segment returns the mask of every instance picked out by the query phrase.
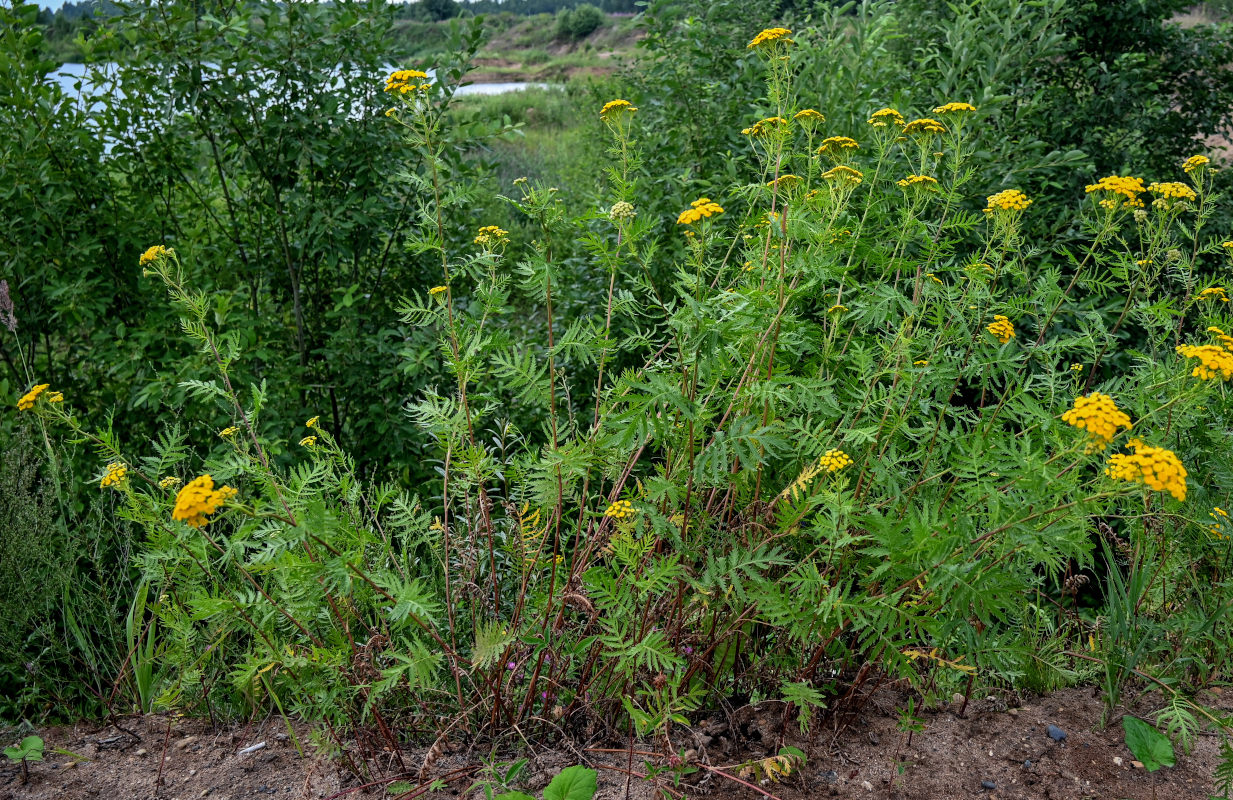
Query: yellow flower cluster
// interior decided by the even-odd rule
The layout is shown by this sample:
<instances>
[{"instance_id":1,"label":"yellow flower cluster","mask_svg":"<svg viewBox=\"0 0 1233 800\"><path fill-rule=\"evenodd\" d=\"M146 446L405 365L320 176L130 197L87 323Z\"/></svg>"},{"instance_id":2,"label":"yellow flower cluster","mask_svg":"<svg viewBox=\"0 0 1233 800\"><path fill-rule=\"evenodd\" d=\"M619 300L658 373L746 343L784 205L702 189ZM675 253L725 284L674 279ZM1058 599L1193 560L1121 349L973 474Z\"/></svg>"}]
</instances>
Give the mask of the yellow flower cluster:
<instances>
[{"instance_id":1,"label":"yellow flower cluster","mask_svg":"<svg viewBox=\"0 0 1233 800\"><path fill-rule=\"evenodd\" d=\"M756 137L769 135L784 126L790 125L787 119L777 116L758 121L752 126L741 130L742 134Z\"/></svg>"},{"instance_id":2,"label":"yellow flower cluster","mask_svg":"<svg viewBox=\"0 0 1233 800\"><path fill-rule=\"evenodd\" d=\"M1183 164L1183 169L1185 173L1189 174L1197 170L1209 165L1210 161L1208 157L1201 155L1197 155L1187 158Z\"/></svg>"},{"instance_id":3,"label":"yellow flower cluster","mask_svg":"<svg viewBox=\"0 0 1233 800\"><path fill-rule=\"evenodd\" d=\"M219 435L224 438L228 438L234 435L239 432L239 428L235 426L230 426L220 431Z\"/></svg>"},{"instance_id":4,"label":"yellow flower cluster","mask_svg":"<svg viewBox=\"0 0 1233 800\"><path fill-rule=\"evenodd\" d=\"M1131 440L1129 444L1136 452L1132 454L1116 454L1112 456L1105 473L1115 480L1142 483L1157 491L1166 491L1179 500L1184 501L1187 493L1186 477L1188 473L1175 453L1171 450L1149 446L1138 440Z\"/></svg>"},{"instance_id":5,"label":"yellow flower cluster","mask_svg":"<svg viewBox=\"0 0 1233 800\"><path fill-rule=\"evenodd\" d=\"M223 486L215 490L213 478L207 474L198 477L182 488L177 495L172 515L173 519L185 522L188 526L200 528L206 524L208 515L215 513L226 501L238 493L233 487Z\"/></svg>"},{"instance_id":6,"label":"yellow flower cluster","mask_svg":"<svg viewBox=\"0 0 1233 800\"><path fill-rule=\"evenodd\" d=\"M801 178L795 174L787 173L767 183L767 186L773 189L782 189L787 190L802 182Z\"/></svg>"},{"instance_id":7,"label":"yellow flower cluster","mask_svg":"<svg viewBox=\"0 0 1233 800\"><path fill-rule=\"evenodd\" d=\"M624 113L632 113L639 110L629 102L622 99L616 99L606 103L601 110L600 114L601 118L606 121L611 118Z\"/></svg>"},{"instance_id":8,"label":"yellow flower cluster","mask_svg":"<svg viewBox=\"0 0 1233 800\"><path fill-rule=\"evenodd\" d=\"M684 225L691 225L705 217L708 218L714 215L723 213L723 208L708 198L703 197L692 202L690 208L682 212L678 217L677 224Z\"/></svg>"},{"instance_id":9,"label":"yellow flower cluster","mask_svg":"<svg viewBox=\"0 0 1233 800\"><path fill-rule=\"evenodd\" d=\"M822 178L828 180L833 180L850 182L859 185L863 180L863 173L849 166L839 165L822 174Z\"/></svg>"},{"instance_id":10,"label":"yellow flower cluster","mask_svg":"<svg viewBox=\"0 0 1233 800\"><path fill-rule=\"evenodd\" d=\"M779 27L765 29L756 35L747 45L747 49L758 49L778 43L792 44L793 40L788 38L791 33L790 29Z\"/></svg>"},{"instance_id":11,"label":"yellow flower cluster","mask_svg":"<svg viewBox=\"0 0 1233 800\"><path fill-rule=\"evenodd\" d=\"M983 210L987 214L991 214L997 211L1023 211L1034 202L1026 196L1023 192L1017 189L1008 189L987 197L987 207Z\"/></svg>"},{"instance_id":12,"label":"yellow flower cluster","mask_svg":"<svg viewBox=\"0 0 1233 800\"><path fill-rule=\"evenodd\" d=\"M1176 348L1176 352L1188 359L1196 359L1200 362L1192 371L1192 375L1203 380L1213 380L1220 378L1227 381L1233 378L1233 353L1218 345L1181 345Z\"/></svg>"},{"instance_id":13,"label":"yellow flower cluster","mask_svg":"<svg viewBox=\"0 0 1233 800\"><path fill-rule=\"evenodd\" d=\"M422 83L419 81L427 81L428 77L427 73L417 70L397 70L387 77L384 92L397 92L402 95L415 91L425 92L430 88L430 84L426 82Z\"/></svg>"},{"instance_id":14,"label":"yellow flower cluster","mask_svg":"<svg viewBox=\"0 0 1233 800\"><path fill-rule=\"evenodd\" d=\"M841 450L835 449L830 449L821 456L818 463L820 467L828 472L833 473L851 465L853 461L850 456Z\"/></svg>"},{"instance_id":15,"label":"yellow flower cluster","mask_svg":"<svg viewBox=\"0 0 1233 800\"><path fill-rule=\"evenodd\" d=\"M939 114L975 112L976 108L971 104L963 102L951 102L938 107L934 108L934 113Z\"/></svg>"},{"instance_id":16,"label":"yellow flower cluster","mask_svg":"<svg viewBox=\"0 0 1233 800\"><path fill-rule=\"evenodd\" d=\"M1218 299L1224 302L1231 302L1224 287L1215 286L1203 290L1197 295L1201 299Z\"/></svg>"},{"instance_id":17,"label":"yellow flower cluster","mask_svg":"<svg viewBox=\"0 0 1233 800\"><path fill-rule=\"evenodd\" d=\"M847 306L841 304L837 304L830 307L827 311L828 314L832 313L836 313L841 314L849 310Z\"/></svg>"},{"instance_id":18,"label":"yellow flower cluster","mask_svg":"<svg viewBox=\"0 0 1233 800\"><path fill-rule=\"evenodd\" d=\"M874 127L886 127L888 123L900 128L906 124L905 118L896 110L889 108L883 108L873 113L867 122Z\"/></svg>"},{"instance_id":19,"label":"yellow flower cluster","mask_svg":"<svg viewBox=\"0 0 1233 800\"><path fill-rule=\"evenodd\" d=\"M162 488L169 489L179 486L182 482L180 478L175 476L167 476L160 480L158 485Z\"/></svg>"},{"instance_id":20,"label":"yellow flower cluster","mask_svg":"<svg viewBox=\"0 0 1233 800\"><path fill-rule=\"evenodd\" d=\"M1226 349L1233 350L1233 336L1229 336L1225 331L1217 327L1211 326L1206 329L1206 332L1214 334L1216 339L1223 343Z\"/></svg>"},{"instance_id":21,"label":"yellow flower cluster","mask_svg":"<svg viewBox=\"0 0 1233 800\"><path fill-rule=\"evenodd\" d=\"M944 134L947 130L945 126L939 121L929 118L920 118L907 123L903 129L904 135L927 135Z\"/></svg>"},{"instance_id":22,"label":"yellow flower cluster","mask_svg":"<svg viewBox=\"0 0 1233 800\"><path fill-rule=\"evenodd\" d=\"M299 445L303 447L314 447L317 443L317 437L312 435L304 437L300 440Z\"/></svg>"},{"instance_id":23,"label":"yellow flower cluster","mask_svg":"<svg viewBox=\"0 0 1233 800\"><path fill-rule=\"evenodd\" d=\"M139 266L144 266L168 255L168 249L161 245L150 246L139 258Z\"/></svg>"},{"instance_id":24,"label":"yellow flower cluster","mask_svg":"<svg viewBox=\"0 0 1233 800\"><path fill-rule=\"evenodd\" d=\"M995 321L986 327L989 332L998 339L999 343L1004 344L1016 336L1015 330L1010 320L1005 315L995 315Z\"/></svg>"},{"instance_id":25,"label":"yellow flower cluster","mask_svg":"<svg viewBox=\"0 0 1233 800\"><path fill-rule=\"evenodd\" d=\"M626 500L618 500L611 504L604 512L604 516L618 520L622 520L634 516L635 512L630 502Z\"/></svg>"},{"instance_id":26,"label":"yellow flower cluster","mask_svg":"<svg viewBox=\"0 0 1233 800\"><path fill-rule=\"evenodd\" d=\"M318 426L319 416L314 416L305 422L305 426L309 428L314 428Z\"/></svg>"},{"instance_id":27,"label":"yellow flower cluster","mask_svg":"<svg viewBox=\"0 0 1233 800\"><path fill-rule=\"evenodd\" d=\"M936 188L938 184L937 180L931 176L923 175L910 175L906 178L900 180L896 183L899 187L907 189L915 186L922 188Z\"/></svg>"},{"instance_id":28,"label":"yellow flower cluster","mask_svg":"<svg viewBox=\"0 0 1233 800\"><path fill-rule=\"evenodd\" d=\"M1135 208L1142 208L1144 203L1139 199L1139 195L1146 191L1142 179L1128 176L1124 177L1114 175L1100 179L1097 183L1086 186L1085 193L1103 192L1114 196L1100 200L1100 205L1108 210L1117 207L1119 196L1125 206Z\"/></svg>"},{"instance_id":29,"label":"yellow flower cluster","mask_svg":"<svg viewBox=\"0 0 1233 800\"><path fill-rule=\"evenodd\" d=\"M493 247L508 244L509 240L508 236L508 232L496 226L485 226L480 228L474 240L474 244L478 244L488 247Z\"/></svg>"},{"instance_id":30,"label":"yellow flower cluster","mask_svg":"<svg viewBox=\"0 0 1233 800\"><path fill-rule=\"evenodd\" d=\"M844 150L855 150L859 148L859 144L854 139L844 136L834 136L824 139L816 150L817 153L840 154Z\"/></svg>"},{"instance_id":31,"label":"yellow flower cluster","mask_svg":"<svg viewBox=\"0 0 1233 800\"><path fill-rule=\"evenodd\" d=\"M1155 183L1148 185L1148 191L1161 200L1170 201L1174 200L1195 201L1197 196L1194 190L1186 184L1178 182Z\"/></svg>"},{"instance_id":32,"label":"yellow flower cluster","mask_svg":"<svg viewBox=\"0 0 1233 800\"><path fill-rule=\"evenodd\" d=\"M32 409L37 400L42 393L49 388L49 384L40 384L34 386L24 395L19 399L17 405L18 409L23 411Z\"/></svg>"},{"instance_id":33,"label":"yellow flower cluster","mask_svg":"<svg viewBox=\"0 0 1233 800\"><path fill-rule=\"evenodd\" d=\"M127 466L120 462L115 462L108 464L106 473L100 482L100 488L119 487L127 478Z\"/></svg>"},{"instance_id":34,"label":"yellow flower cluster","mask_svg":"<svg viewBox=\"0 0 1233 800\"><path fill-rule=\"evenodd\" d=\"M1119 428L1132 429L1132 423L1128 415L1119 409L1111 397L1095 391L1092 395L1076 397L1073 407L1062 415L1062 420L1071 426L1087 431L1093 440L1089 449L1105 449L1114 440Z\"/></svg>"},{"instance_id":35,"label":"yellow flower cluster","mask_svg":"<svg viewBox=\"0 0 1233 800\"><path fill-rule=\"evenodd\" d=\"M819 112L813 109L804 109L794 115L793 119L798 120L819 123L825 122L825 117Z\"/></svg>"},{"instance_id":36,"label":"yellow flower cluster","mask_svg":"<svg viewBox=\"0 0 1233 800\"><path fill-rule=\"evenodd\" d=\"M1213 507L1213 511L1209 515L1214 521L1210 526L1209 531L1218 538L1224 539L1229 537L1221 532L1222 527L1228 524L1229 514L1219 507Z\"/></svg>"},{"instance_id":37,"label":"yellow flower cluster","mask_svg":"<svg viewBox=\"0 0 1233 800\"><path fill-rule=\"evenodd\" d=\"M444 294L448 289L448 287L442 285L432 287L428 290L428 294L433 297Z\"/></svg>"}]
</instances>

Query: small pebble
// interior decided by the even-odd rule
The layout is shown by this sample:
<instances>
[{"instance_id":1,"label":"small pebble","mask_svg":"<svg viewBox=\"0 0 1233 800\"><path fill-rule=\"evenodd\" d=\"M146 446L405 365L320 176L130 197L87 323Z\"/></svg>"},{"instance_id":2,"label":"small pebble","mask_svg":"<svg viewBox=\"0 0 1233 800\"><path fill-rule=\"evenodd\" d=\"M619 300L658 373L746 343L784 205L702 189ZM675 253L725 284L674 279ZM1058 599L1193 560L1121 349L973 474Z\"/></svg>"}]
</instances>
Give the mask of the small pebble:
<instances>
[{"instance_id":1,"label":"small pebble","mask_svg":"<svg viewBox=\"0 0 1233 800\"><path fill-rule=\"evenodd\" d=\"M1123 759L1119 756L1113 757L1113 762L1115 765L1120 767L1123 766Z\"/></svg>"},{"instance_id":2,"label":"small pebble","mask_svg":"<svg viewBox=\"0 0 1233 800\"><path fill-rule=\"evenodd\" d=\"M1032 767L1032 762L1029 758L1029 760L1025 760L1023 763L1023 768L1026 769L1031 769Z\"/></svg>"},{"instance_id":3,"label":"small pebble","mask_svg":"<svg viewBox=\"0 0 1233 800\"><path fill-rule=\"evenodd\" d=\"M1057 742L1062 742L1068 737L1065 731L1059 727L1053 724L1049 724L1047 727L1047 735L1053 740Z\"/></svg>"},{"instance_id":4,"label":"small pebble","mask_svg":"<svg viewBox=\"0 0 1233 800\"><path fill-rule=\"evenodd\" d=\"M997 788L995 782L990 780L984 780L980 783L982 788L988 790L993 790Z\"/></svg>"},{"instance_id":5,"label":"small pebble","mask_svg":"<svg viewBox=\"0 0 1233 800\"><path fill-rule=\"evenodd\" d=\"M183 750L197 738L193 736L188 736L181 740L176 743L176 748Z\"/></svg>"},{"instance_id":6,"label":"small pebble","mask_svg":"<svg viewBox=\"0 0 1233 800\"><path fill-rule=\"evenodd\" d=\"M867 780L861 782L861 786L868 792L872 792L874 788L872 784Z\"/></svg>"},{"instance_id":7,"label":"small pebble","mask_svg":"<svg viewBox=\"0 0 1233 800\"><path fill-rule=\"evenodd\" d=\"M1143 769L1144 766L1142 762L1135 760L1131 762L1132 766L1136 769Z\"/></svg>"},{"instance_id":8,"label":"small pebble","mask_svg":"<svg viewBox=\"0 0 1233 800\"><path fill-rule=\"evenodd\" d=\"M138 748L134 753L135 756L145 756L147 752L145 748Z\"/></svg>"},{"instance_id":9,"label":"small pebble","mask_svg":"<svg viewBox=\"0 0 1233 800\"><path fill-rule=\"evenodd\" d=\"M839 775L833 770L829 770L821 776L823 782L829 784L837 784Z\"/></svg>"}]
</instances>

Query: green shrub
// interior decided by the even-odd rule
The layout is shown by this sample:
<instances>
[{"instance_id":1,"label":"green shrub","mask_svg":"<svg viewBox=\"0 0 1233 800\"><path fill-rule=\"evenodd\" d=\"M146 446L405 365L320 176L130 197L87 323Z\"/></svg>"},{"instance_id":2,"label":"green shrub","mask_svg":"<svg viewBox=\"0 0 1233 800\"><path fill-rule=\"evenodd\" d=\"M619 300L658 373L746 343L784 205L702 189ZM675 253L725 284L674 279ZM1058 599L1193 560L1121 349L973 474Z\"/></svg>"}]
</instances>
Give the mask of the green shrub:
<instances>
[{"instance_id":1,"label":"green shrub","mask_svg":"<svg viewBox=\"0 0 1233 800\"><path fill-rule=\"evenodd\" d=\"M600 27L605 21L605 14L593 5L584 3L573 8L560 11L557 16L557 38L573 41L578 41L590 35Z\"/></svg>"}]
</instances>

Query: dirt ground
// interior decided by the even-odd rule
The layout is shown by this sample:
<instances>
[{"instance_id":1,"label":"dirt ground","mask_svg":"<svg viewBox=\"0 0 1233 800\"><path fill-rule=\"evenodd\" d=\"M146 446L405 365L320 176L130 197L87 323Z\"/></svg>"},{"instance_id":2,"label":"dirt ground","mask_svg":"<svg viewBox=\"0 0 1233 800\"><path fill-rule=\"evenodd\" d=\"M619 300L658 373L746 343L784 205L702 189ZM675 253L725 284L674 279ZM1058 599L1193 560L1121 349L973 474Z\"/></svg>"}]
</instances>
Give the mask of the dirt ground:
<instances>
[{"instance_id":1,"label":"dirt ground","mask_svg":"<svg viewBox=\"0 0 1233 800\"><path fill-rule=\"evenodd\" d=\"M742 763L777 752L781 742L807 751L807 765L780 783L763 785L761 790L780 800L812 798L885 798L889 800L948 800L955 797L994 800L1206 800L1212 790L1212 772L1218 761L1219 739L1210 735L1199 735L1190 754L1178 753L1177 767L1147 774L1124 746L1120 723L1099 730L1101 701L1091 689L1073 689L1017 703L991 698L972 700L961 718L959 705L921 715L926 729L908 738L899 730L892 702L871 703L861 718L835 737L829 724L817 725L810 739L796 739L794 722L783 728L783 707L775 702L741 709L696 725L694 740L675 743L696 750L700 759L734 777ZM299 800L395 797L376 776L369 787L337 763L313 754L307 726L295 726L303 758L281 719L214 730L206 721L153 715L121 721L128 733L109 725L85 723L40 731L48 745L46 761L31 765L29 783L22 785L18 766L0 766L0 800L174 800L278 797ZM627 782L627 772L646 773L644 757L595 752L604 746L589 749L561 748L510 754L532 758L522 790L539 792L558 770L584 760L600 769L600 799L651 800L655 787L638 777ZM482 797L472 786L482 759L460 748L436 761L431 775L447 779L446 789L421 796L429 800ZM755 798L760 794L716 772L700 770L673 791L688 797ZM423 761L423 751L407 752L403 761L414 771ZM1046 730L1052 723L1067 735L1056 742ZM1148 715L1154 695L1131 711ZM1220 708L1229 706L1227 695L1206 698Z\"/></svg>"}]
</instances>

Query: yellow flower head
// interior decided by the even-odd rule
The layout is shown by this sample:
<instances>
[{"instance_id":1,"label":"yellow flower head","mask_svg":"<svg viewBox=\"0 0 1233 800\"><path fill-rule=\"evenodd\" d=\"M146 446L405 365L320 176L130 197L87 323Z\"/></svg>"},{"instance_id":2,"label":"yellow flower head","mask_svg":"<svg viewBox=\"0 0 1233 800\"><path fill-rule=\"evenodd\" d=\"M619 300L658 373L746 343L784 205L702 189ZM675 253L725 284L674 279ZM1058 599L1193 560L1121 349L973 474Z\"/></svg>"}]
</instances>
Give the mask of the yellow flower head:
<instances>
[{"instance_id":1,"label":"yellow flower head","mask_svg":"<svg viewBox=\"0 0 1233 800\"><path fill-rule=\"evenodd\" d=\"M767 186L774 190L780 189L789 190L802 183L802 179L798 176L794 174L789 173L780 176L773 180L768 182Z\"/></svg>"},{"instance_id":2,"label":"yellow flower head","mask_svg":"<svg viewBox=\"0 0 1233 800\"><path fill-rule=\"evenodd\" d=\"M850 456L841 450L835 449L830 449L823 454L819 460L819 466L827 472L833 473L851 465L853 461Z\"/></svg>"},{"instance_id":3,"label":"yellow flower head","mask_svg":"<svg viewBox=\"0 0 1233 800\"><path fill-rule=\"evenodd\" d=\"M891 108L883 108L873 113L867 122L874 127L885 127L889 124L898 127L903 127L906 123L905 119L898 111Z\"/></svg>"},{"instance_id":4,"label":"yellow flower head","mask_svg":"<svg viewBox=\"0 0 1233 800\"><path fill-rule=\"evenodd\" d=\"M846 151L853 151L859 148L859 144L854 139L844 136L833 136L824 139L816 150L817 153L822 154L839 155Z\"/></svg>"},{"instance_id":5,"label":"yellow flower head","mask_svg":"<svg viewBox=\"0 0 1233 800\"><path fill-rule=\"evenodd\" d=\"M207 524L207 517L217 511L227 500L236 495L236 490L228 486L223 486L215 490L213 478L207 474L198 477L182 488L177 495L172 515L173 519L185 522L188 526L200 528Z\"/></svg>"},{"instance_id":6,"label":"yellow flower head","mask_svg":"<svg viewBox=\"0 0 1233 800\"><path fill-rule=\"evenodd\" d=\"M692 203L690 208L682 212L678 217L677 224L682 225L691 225L704 218L723 213L723 208L707 198L701 198Z\"/></svg>"},{"instance_id":7,"label":"yellow flower head","mask_svg":"<svg viewBox=\"0 0 1233 800\"><path fill-rule=\"evenodd\" d=\"M1147 191L1143 184L1142 179L1128 176L1124 177L1115 175L1100 179L1097 183L1086 186L1085 192L1089 194L1096 193L1102 193L1107 196L1100 200L1101 207L1111 210L1118 207L1119 203L1125 207L1136 208L1142 208L1144 203L1139 199L1139 195Z\"/></svg>"},{"instance_id":8,"label":"yellow flower head","mask_svg":"<svg viewBox=\"0 0 1233 800\"><path fill-rule=\"evenodd\" d=\"M752 126L741 130L742 134L754 137L762 137L771 135L783 131L790 125L789 121L778 116L763 119L757 122Z\"/></svg>"},{"instance_id":9,"label":"yellow flower head","mask_svg":"<svg viewBox=\"0 0 1233 800\"><path fill-rule=\"evenodd\" d=\"M1083 371L1084 367L1083 363L1072 363L1069 368L1072 372L1078 373Z\"/></svg>"},{"instance_id":10,"label":"yellow flower head","mask_svg":"<svg viewBox=\"0 0 1233 800\"><path fill-rule=\"evenodd\" d=\"M434 286L428 290L428 294L433 297L444 294L447 290L448 287L441 285L439 286Z\"/></svg>"},{"instance_id":11,"label":"yellow flower head","mask_svg":"<svg viewBox=\"0 0 1233 800\"><path fill-rule=\"evenodd\" d=\"M830 314L830 313L841 314L848 311L848 307L844 305L839 304L833 305L828 309L827 313Z\"/></svg>"},{"instance_id":12,"label":"yellow flower head","mask_svg":"<svg viewBox=\"0 0 1233 800\"><path fill-rule=\"evenodd\" d=\"M923 175L910 175L905 178L897 181L897 185L904 189L916 188L929 190L936 189L938 185L938 181L931 176Z\"/></svg>"},{"instance_id":13,"label":"yellow flower head","mask_svg":"<svg viewBox=\"0 0 1233 800\"><path fill-rule=\"evenodd\" d=\"M314 447L317 443L317 437L312 435L304 437L300 440L299 445L303 447Z\"/></svg>"},{"instance_id":14,"label":"yellow flower head","mask_svg":"<svg viewBox=\"0 0 1233 800\"><path fill-rule=\"evenodd\" d=\"M1177 182L1165 182L1163 183L1153 183L1148 186L1148 190L1155 198L1155 204L1168 209L1175 201L1183 201L1192 202L1197 200L1197 195L1191 187L1183 183Z\"/></svg>"},{"instance_id":15,"label":"yellow flower head","mask_svg":"<svg viewBox=\"0 0 1233 800\"><path fill-rule=\"evenodd\" d=\"M1121 411L1110 396L1095 392L1090 395L1076 398L1073 407L1062 415L1062 420L1071 426L1087 431L1092 440L1088 450L1107 448L1117 434L1119 428L1132 429L1132 423L1128 415Z\"/></svg>"},{"instance_id":16,"label":"yellow flower head","mask_svg":"<svg viewBox=\"0 0 1233 800\"><path fill-rule=\"evenodd\" d=\"M314 428L318 426L319 416L314 416L305 422L305 427Z\"/></svg>"},{"instance_id":17,"label":"yellow flower head","mask_svg":"<svg viewBox=\"0 0 1233 800\"><path fill-rule=\"evenodd\" d=\"M480 228L477 235L474 240L474 244L479 244L487 248L493 248L504 245L509 244L508 232L496 226L485 226Z\"/></svg>"},{"instance_id":18,"label":"yellow flower head","mask_svg":"<svg viewBox=\"0 0 1233 800\"><path fill-rule=\"evenodd\" d=\"M1218 345L1181 345L1176 348L1176 352L1188 359L1196 359L1200 363L1192 369L1192 376L1205 380L1211 380L1222 379L1226 381L1233 379L1233 352Z\"/></svg>"},{"instance_id":19,"label":"yellow flower head","mask_svg":"<svg viewBox=\"0 0 1233 800\"><path fill-rule=\"evenodd\" d=\"M410 92L426 92L430 85L426 82L428 78L427 73L417 70L397 70L387 77L384 89L385 92L396 92L400 94L406 94Z\"/></svg>"},{"instance_id":20,"label":"yellow flower head","mask_svg":"<svg viewBox=\"0 0 1233 800\"><path fill-rule=\"evenodd\" d=\"M34 386L24 395L19 399L17 405L18 409L24 411L33 408L38 398L44 391L48 389L49 384L40 384Z\"/></svg>"},{"instance_id":21,"label":"yellow flower head","mask_svg":"<svg viewBox=\"0 0 1233 800\"><path fill-rule=\"evenodd\" d=\"M170 251L165 247L161 245L150 246L139 258L139 266L145 266L150 263L154 262L168 255Z\"/></svg>"},{"instance_id":22,"label":"yellow flower head","mask_svg":"<svg viewBox=\"0 0 1233 800\"><path fill-rule=\"evenodd\" d=\"M952 102L934 108L934 113L942 115L954 113L968 113L975 112L976 108L971 104L964 102Z\"/></svg>"},{"instance_id":23,"label":"yellow flower head","mask_svg":"<svg viewBox=\"0 0 1233 800\"><path fill-rule=\"evenodd\" d=\"M105 488L112 487L117 488L123 484L127 479L127 466L120 462L114 462L108 464L106 473L100 482L100 488Z\"/></svg>"},{"instance_id":24,"label":"yellow flower head","mask_svg":"<svg viewBox=\"0 0 1233 800\"><path fill-rule=\"evenodd\" d=\"M793 117L794 120L819 124L825 122L825 117L819 112L813 109L805 109L796 113Z\"/></svg>"},{"instance_id":25,"label":"yellow flower head","mask_svg":"<svg viewBox=\"0 0 1233 800\"><path fill-rule=\"evenodd\" d=\"M1015 330L1010 320L1005 315L995 315L995 321L986 327L989 332L998 339L999 343L1004 344L1016 336Z\"/></svg>"},{"instance_id":26,"label":"yellow flower head","mask_svg":"<svg viewBox=\"0 0 1233 800\"><path fill-rule=\"evenodd\" d=\"M904 126L903 131L904 135L923 135L925 136L943 134L947 131L946 127L939 121L929 118L922 118L911 121Z\"/></svg>"},{"instance_id":27,"label":"yellow flower head","mask_svg":"<svg viewBox=\"0 0 1233 800\"><path fill-rule=\"evenodd\" d=\"M1195 155L1186 159L1183 165L1184 172L1188 174L1208 166L1211 163L1208 157L1201 155Z\"/></svg>"},{"instance_id":28,"label":"yellow flower head","mask_svg":"<svg viewBox=\"0 0 1233 800\"><path fill-rule=\"evenodd\" d=\"M1128 445L1137 452L1133 454L1116 454L1111 457L1106 473L1111 479L1144 484L1155 491L1166 491L1180 501L1185 501L1187 491L1186 478L1188 473L1175 453L1171 450L1149 446L1138 440L1131 440Z\"/></svg>"},{"instance_id":29,"label":"yellow flower head","mask_svg":"<svg viewBox=\"0 0 1233 800\"><path fill-rule=\"evenodd\" d=\"M179 486L182 482L180 478L175 476L168 476L163 478L159 482L159 487L166 489L170 489Z\"/></svg>"},{"instance_id":30,"label":"yellow flower head","mask_svg":"<svg viewBox=\"0 0 1233 800\"><path fill-rule=\"evenodd\" d=\"M987 206L983 212L987 214L992 214L998 211L1012 212L1024 210L1034 202L1018 189L1009 189L987 197Z\"/></svg>"},{"instance_id":31,"label":"yellow flower head","mask_svg":"<svg viewBox=\"0 0 1233 800\"><path fill-rule=\"evenodd\" d=\"M1215 286L1203 290L1197 295L1201 299L1217 299L1227 303L1230 301L1225 288L1220 286Z\"/></svg>"},{"instance_id":32,"label":"yellow flower head","mask_svg":"<svg viewBox=\"0 0 1233 800\"><path fill-rule=\"evenodd\" d=\"M790 29L779 27L765 29L756 35L747 45L747 49L769 49L774 47L778 44L782 44L786 46L793 44L793 40L788 38L791 33Z\"/></svg>"},{"instance_id":33,"label":"yellow flower head","mask_svg":"<svg viewBox=\"0 0 1233 800\"><path fill-rule=\"evenodd\" d=\"M601 110L600 115L602 120L607 121L611 119L615 119L626 113L631 114L639 110L629 102L622 99L616 99L606 103Z\"/></svg>"},{"instance_id":34,"label":"yellow flower head","mask_svg":"<svg viewBox=\"0 0 1233 800\"><path fill-rule=\"evenodd\" d=\"M604 516L618 520L622 520L634 516L635 512L630 502L625 500L617 500L609 506L604 512Z\"/></svg>"},{"instance_id":35,"label":"yellow flower head","mask_svg":"<svg viewBox=\"0 0 1233 800\"><path fill-rule=\"evenodd\" d=\"M239 432L239 428L235 426L230 426L220 431L219 435L224 438L228 438L234 435Z\"/></svg>"},{"instance_id":36,"label":"yellow flower head","mask_svg":"<svg viewBox=\"0 0 1233 800\"><path fill-rule=\"evenodd\" d=\"M52 391L47 393L46 400L50 403L58 403L63 402L64 398L62 392L58 391Z\"/></svg>"},{"instance_id":37,"label":"yellow flower head","mask_svg":"<svg viewBox=\"0 0 1233 800\"><path fill-rule=\"evenodd\" d=\"M863 173L851 167L843 165L839 165L834 167L821 175L824 180L850 183L858 185L862 183L863 179Z\"/></svg>"}]
</instances>

